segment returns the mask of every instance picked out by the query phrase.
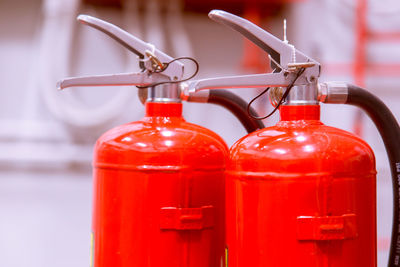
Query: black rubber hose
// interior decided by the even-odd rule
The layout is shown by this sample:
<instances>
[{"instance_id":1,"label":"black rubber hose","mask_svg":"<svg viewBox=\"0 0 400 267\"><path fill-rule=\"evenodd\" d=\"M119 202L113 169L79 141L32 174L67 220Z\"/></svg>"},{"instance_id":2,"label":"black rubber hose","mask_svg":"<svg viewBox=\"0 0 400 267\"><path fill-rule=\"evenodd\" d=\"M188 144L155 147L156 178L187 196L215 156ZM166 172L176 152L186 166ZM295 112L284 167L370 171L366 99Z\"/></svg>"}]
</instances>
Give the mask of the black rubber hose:
<instances>
[{"instance_id":1,"label":"black rubber hose","mask_svg":"<svg viewBox=\"0 0 400 267\"><path fill-rule=\"evenodd\" d=\"M373 121L377 128L383 140L390 164L392 177L393 197L393 217L392 232L388 266L391 267L400 266L400 219L399 215L400 183L400 128L395 118L387 106L378 98L366 90L353 85L348 85L348 98L346 104L357 106L363 109Z\"/></svg>"},{"instance_id":2,"label":"black rubber hose","mask_svg":"<svg viewBox=\"0 0 400 267\"><path fill-rule=\"evenodd\" d=\"M249 133L253 132L257 130L265 127L261 120L256 120L250 117L247 113L247 107L248 103L240 97L233 93L229 91L225 90L210 90L209 98L208 99L208 103L219 105L227 109L236 116L247 131ZM251 114L257 114L255 110L251 108Z\"/></svg>"}]
</instances>

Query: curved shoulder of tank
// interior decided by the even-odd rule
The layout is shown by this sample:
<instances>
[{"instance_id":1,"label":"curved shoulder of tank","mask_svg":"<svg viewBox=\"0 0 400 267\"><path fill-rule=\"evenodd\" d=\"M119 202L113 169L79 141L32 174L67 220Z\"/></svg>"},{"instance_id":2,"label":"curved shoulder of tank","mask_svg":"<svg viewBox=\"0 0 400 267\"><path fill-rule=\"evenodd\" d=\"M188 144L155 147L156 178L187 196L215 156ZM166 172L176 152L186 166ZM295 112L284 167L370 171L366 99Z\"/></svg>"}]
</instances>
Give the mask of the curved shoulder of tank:
<instances>
[{"instance_id":1,"label":"curved shoulder of tank","mask_svg":"<svg viewBox=\"0 0 400 267\"><path fill-rule=\"evenodd\" d=\"M288 132L277 128L276 126L271 126L273 127L268 127L251 133L243 137L234 143L232 147L231 146L231 151L236 150L241 150L245 149L245 150L249 149L250 150L254 149L256 150L260 147L260 142L262 143L267 142L271 142L277 138L280 138L288 133Z\"/></svg>"},{"instance_id":2,"label":"curved shoulder of tank","mask_svg":"<svg viewBox=\"0 0 400 267\"><path fill-rule=\"evenodd\" d=\"M95 162L109 162L129 164L133 162L136 164L147 164L154 163L175 165L184 163L189 165L195 162L219 165L223 164L228 156L228 148L224 141L219 136L208 129L181 121L171 122L166 123L160 122L139 121L119 126L110 130L103 135L97 142L95 150Z\"/></svg>"},{"instance_id":3,"label":"curved shoulder of tank","mask_svg":"<svg viewBox=\"0 0 400 267\"><path fill-rule=\"evenodd\" d=\"M96 147L98 147L105 144L110 144L115 143L116 140L118 140L122 139L128 135L132 135L133 133L140 132L146 130L146 128L148 128L143 121L136 121L117 126L107 131L102 135L99 138L96 143Z\"/></svg>"},{"instance_id":4,"label":"curved shoulder of tank","mask_svg":"<svg viewBox=\"0 0 400 267\"><path fill-rule=\"evenodd\" d=\"M219 144L220 146L221 144L221 149L225 150L226 154L228 154L229 149L226 143L223 139L223 138L213 131L202 126L186 122L185 121L186 128L194 132L198 135L199 138L204 138L210 142L214 142Z\"/></svg>"},{"instance_id":5,"label":"curved shoulder of tank","mask_svg":"<svg viewBox=\"0 0 400 267\"><path fill-rule=\"evenodd\" d=\"M246 136L234 144L231 149L230 158L238 166L253 166L257 162L257 168L264 169L275 169L278 164L289 165L307 166L309 170L317 169L321 166L328 166L332 164L339 166L344 170L367 169L374 169L375 163L375 158L371 148L365 141L351 133L343 130L321 124L317 124L306 127L281 127L277 126L266 128L262 130Z\"/></svg>"},{"instance_id":6,"label":"curved shoulder of tank","mask_svg":"<svg viewBox=\"0 0 400 267\"><path fill-rule=\"evenodd\" d=\"M285 125L278 124L277 126L268 127L257 131L247 135L238 140L232 147L231 149L253 149L258 150L263 145L275 143L282 144L279 142L289 141L290 139L294 142L301 144L308 141L321 143L321 146L329 149L329 146L334 145L333 139L338 144L344 143L363 147L367 150L372 153L372 150L366 141L352 133L341 129L321 124L309 125L306 127L299 127L299 125L295 125L295 127L289 127Z\"/></svg>"},{"instance_id":7,"label":"curved shoulder of tank","mask_svg":"<svg viewBox=\"0 0 400 267\"><path fill-rule=\"evenodd\" d=\"M367 149L371 151L371 154L373 151L369 144L364 140L360 137L355 134L348 131L333 127L324 125L324 129L331 134L340 135L342 139L347 139L350 141L348 142L356 143L361 146L363 146Z\"/></svg>"}]
</instances>

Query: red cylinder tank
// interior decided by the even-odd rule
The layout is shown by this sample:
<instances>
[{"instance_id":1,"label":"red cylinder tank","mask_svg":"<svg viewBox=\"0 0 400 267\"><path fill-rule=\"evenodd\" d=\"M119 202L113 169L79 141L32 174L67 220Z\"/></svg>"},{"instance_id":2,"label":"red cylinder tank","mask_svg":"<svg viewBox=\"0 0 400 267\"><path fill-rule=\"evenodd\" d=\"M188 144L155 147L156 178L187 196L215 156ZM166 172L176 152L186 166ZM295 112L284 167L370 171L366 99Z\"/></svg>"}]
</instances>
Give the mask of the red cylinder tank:
<instances>
[{"instance_id":1,"label":"red cylinder tank","mask_svg":"<svg viewBox=\"0 0 400 267\"><path fill-rule=\"evenodd\" d=\"M226 184L227 241L229 267L241 267L245 266L260 267L274 266L285 267L299 266L316 267L351 267L358 266L369 267L376 266L376 176L374 155L367 143L352 134L342 130L326 126L319 121L320 110L318 105L308 106L280 106L281 121L275 126L259 130L237 141L231 149Z\"/></svg>"},{"instance_id":2,"label":"red cylinder tank","mask_svg":"<svg viewBox=\"0 0 400 267\"><path fill-rule=\"evenodd\" d=\"M146 103L146 115L144 119L117 127L107 132L97 141L94 159L94 202L92 230L93 250L92 267L118 267L135 266L139 267L174 266L190 267L221 266L224 260L224 174L226 161L228 157L228 148L222 139L216 134L202 127L185 122L182 116L182 103Z\"/></svg>"}]
</instances>

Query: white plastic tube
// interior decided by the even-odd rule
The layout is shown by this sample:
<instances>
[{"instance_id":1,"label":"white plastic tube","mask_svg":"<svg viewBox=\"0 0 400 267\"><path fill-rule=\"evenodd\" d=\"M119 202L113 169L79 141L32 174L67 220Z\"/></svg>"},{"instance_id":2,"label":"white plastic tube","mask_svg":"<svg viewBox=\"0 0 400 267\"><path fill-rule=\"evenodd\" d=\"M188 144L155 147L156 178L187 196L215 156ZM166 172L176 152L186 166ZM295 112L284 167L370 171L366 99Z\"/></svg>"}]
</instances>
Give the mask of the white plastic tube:
<instances>
[{"instance_id":1,"label":"white plastic tube","mask_svg":"<svg viewBox=\"0 0 400 267\"><path fill-rule=\"evenodd\" d=\"M73 41L74 30L77 26L76 17L80 2L80 0L46 0L44 3L44 20L42 28L40 44L39 59L37 71L37 85L42 93L44 101L51 113L59 119L68 124L79 127L95 127L109 122L117 117L131 100L136 92L135 88L129 89L121 89L109 100L100 106L95 108L82 106L77 99L73 91L62 93L58 92L55 88L56 81L64 77L68 76L68 69L70 65L71 53L71 49ZM136 0L131 0L129 12L136 10L134 7ZM123 16L137 17L137 15L125 12ZM130 21L137 26L139 21L134 22ZM133 67L130 63L128 66ZM128 71L132 71L131 67Z\"/></svg>"}]
</instances>

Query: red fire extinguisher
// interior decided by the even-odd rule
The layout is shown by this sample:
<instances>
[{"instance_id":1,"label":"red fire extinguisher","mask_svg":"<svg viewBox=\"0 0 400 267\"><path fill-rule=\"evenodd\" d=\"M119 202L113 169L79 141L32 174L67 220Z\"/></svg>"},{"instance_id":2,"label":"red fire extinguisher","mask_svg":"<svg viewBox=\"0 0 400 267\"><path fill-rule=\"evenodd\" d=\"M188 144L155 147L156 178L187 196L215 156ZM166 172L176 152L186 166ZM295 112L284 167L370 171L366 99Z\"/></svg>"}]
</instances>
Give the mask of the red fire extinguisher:
<instances>
[{"instance_id":1,"label":"red fire extinguisher","mask_svg":"<svg viewBox=\"0 0 400 267\"><path fill-rule=\"evenodd\" d=\"M198 267L209 266L218 267L224 264L225 247L224 230L224 188L225 166L228 155L228 149L224 141L212 131L185 121L182 116L182 100L206 102L222 105L227 108L237 116L249 132L264 126L258 122L249 118L245 112L246 102L229 92L192 94L182 95L179 85L183 80L184 66L180 60L172 58L161 51L111 24L89 16L81 15L78 20L105 33L138 55L143 72L85 77L66 78L57 84L60 89L77 86L132 85L147 89L147 96L145 100L146 114L142 120L122 125L108 131L97 140L94 156L94 187L91 266L100 267L146 266L150 267L167 266Z\"/></svg>"},{"instance_id":2,"label":"red fire extinguisher","mask_svg":"<svg viewBox=\"0 0 400 267\"><path fill-rule=\"evenodd\" d=\"M394 216L389 266L400 266L399 220L400 129L396 120L388 108L377 98L364 89L343 83L317 83L321 68L318 62L300 52L286 41L282 41L248 21L226 12L216 10L208 14L211 18L240 32L269 54L273 73L208 79L191 82L185 89L192 92L204 89L268 87L271 101L280 112L280 121L276 125L252 133L237 141L230 150L230 158L227 168L226 191L226 235L229 267L300 266L314 267L321 266L341 267L348 266L376 267L376 175L374 154L366 142L351 133L324 125L320 120L320 102L350 104L364 109L375 123L384 141L391 165L394 195Z\"/></svg>"}]
</instances>

